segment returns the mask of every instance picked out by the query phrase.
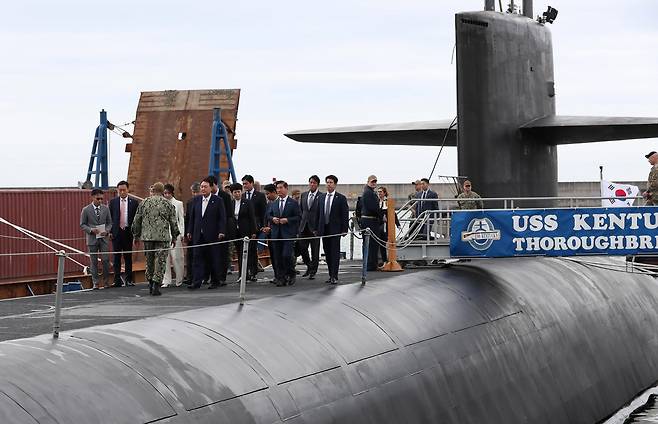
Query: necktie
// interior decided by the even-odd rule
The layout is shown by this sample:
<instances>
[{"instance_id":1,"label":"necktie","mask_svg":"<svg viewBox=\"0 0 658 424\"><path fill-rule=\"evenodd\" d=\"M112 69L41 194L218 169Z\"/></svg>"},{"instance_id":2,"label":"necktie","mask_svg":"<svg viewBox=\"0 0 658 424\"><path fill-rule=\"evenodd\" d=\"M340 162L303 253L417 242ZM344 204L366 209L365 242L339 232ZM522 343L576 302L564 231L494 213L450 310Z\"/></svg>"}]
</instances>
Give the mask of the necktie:
<instances>
[{"instance_id":1,"label":"necktie","mask_svg":"<svg viewBox=\"0 0 658 424\"><path fill-rule=\"evenodd\" d=\"M97 205L95 208L95 212L98 219L100 219L100 209Z\"/></svg>"},{"instance_id":2,"label":"necktie","mask_svg":"<svg viewBox=\"0 0 658 424\"><path fill-rule=\"evenodd\" d=\"M308 198L308 209L310 209L313 202L314 197L314 193L312 192L310 192Z\"/></svg>"},{"instance_id":3,"label":"necktie","mask_svg":"<svg viewBox=\"0 0 658 424\"><path fill-rule=\"evenodd\" d=\"M247 191L247 200L250 200L251 198L251 194L252 194L250 190L248 193Z\"/></svg>"},{"instance_id":4,"label":"necktie","mask_svg":"<svg viewBox=\"0 0 658 424\"><path fill-rule=\"evenodd\" d=\"M331 209L331 204L332 194L328 194L327 196L327 200L325 204L325 224L326 226L329 222L330 211Z\"/></svg>"},{"instance_id":5,"label":"necktie","mask_svg":"<svg viewBox=\"0 0 658 424\"><path fill-rule=\"evenodd\" d=\"M120 223L119 225L121 229L125 229L127 225L127 212L127 206L126 208L127 200L125 199L121 199L120 208Z\"/></svg>"},{"instance_id":6,"label":"necktie","mask_svg":"<svg viewBox=\"0 0 658 424\"><path fill-rule=\"evenodd\" d=\"M202 218L205 214L205 213L207 206L208 202L208 198L204 197L203 199L202 208Z\"/></svg>"}]
</instances>

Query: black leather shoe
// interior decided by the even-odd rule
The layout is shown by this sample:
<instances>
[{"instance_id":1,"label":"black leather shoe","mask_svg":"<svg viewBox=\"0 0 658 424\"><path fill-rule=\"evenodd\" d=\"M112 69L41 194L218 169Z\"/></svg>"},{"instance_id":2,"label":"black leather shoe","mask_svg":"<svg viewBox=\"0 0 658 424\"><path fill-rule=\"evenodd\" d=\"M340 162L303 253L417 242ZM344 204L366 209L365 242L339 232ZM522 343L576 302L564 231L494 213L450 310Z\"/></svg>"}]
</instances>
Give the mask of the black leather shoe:
<instances>
[{"instance_id":1,"label":"black leather shoe","mask_svg":"<svg viewBox=\"0 0 658 424\"><path fill-rule=\"evenodd\" d=\"M339 284L338 283L338 280L334 278L332 279L331 280L330 284L335 285Z\"/></svg>"},{"instance_id":2,"label":"black leather shoe","mask_svg":"<svg viewBox=\"0 0 658 424\"><path fill-rule=\"evenodd\" d=\"M207 288L208 290L217 289L220 285L216 283L213 283Z\"/></svg>"},{"instance_id":3,"label":"black leather shoe","mask_svg":"<svg viewBox=\"0 0 658 424\"><path fill-rule=\"evenodd\" d=\"M311 275L311 274L308 270L301 276L303 277L307 277Z\"/></svg>"},{"instance_id":4,"label":"black leather shoe","mask_svg":"<svg viewBox=\"0 0 658 424\"><path fill-rule=\"evenodd\" d=\"M296 280L294 277L286 281L286 284L289 286L293 286L295 284Z\"/></svg>"},{"instance_id":5,"label":"black leather shoe","mask_svg":"<svg viewBox=\"0 0 658 424\"><path fill-rule=\"evenodd\" d=\"M282 280L278 280L276 283L277 288L278 287L282 287L286 286L286 282Z\"/></svg>"},{"instance_id":6,"label":"black leather shoe","mask_svg":"<svg viewBox=\"0 0 658 424\"><path fill-rule=\"evenodd\" d=\"M312 273L308 275L308 279L310 280L314 280L315 279L315 275L316 274Z\"/></svg>"},{"instance_id":7,"label":"black leather shoe","mask_svg":"<svg viewBox=\"0 0 658 424\"><path fill-rule=\"evenodd\" d=\"M124 284L120 281L122 280L115 280L112 286L115 287L122 287L123 285Z\"/></svg>"},{"instance_id":8,"label":"black leather shoe","mask_svg":"<svg viewBox=\"0 0 658 424\"><path fill-rule=\"evenodd\" d=\"M327 284L331 284L332 282L332 280L330 279L327 280L323 283Z\"/></svg>"},{"instance_id":9,"label":"black leather shoe","mask_svg":"<svg viewBox=\"0 0 658 424\"><path fill-rule=\"evenodd\" d=\"M196 290L200 288L201 287L200 283L199 285L193 284L187 287L190 290Z\"/></svg>"}]
</instances>

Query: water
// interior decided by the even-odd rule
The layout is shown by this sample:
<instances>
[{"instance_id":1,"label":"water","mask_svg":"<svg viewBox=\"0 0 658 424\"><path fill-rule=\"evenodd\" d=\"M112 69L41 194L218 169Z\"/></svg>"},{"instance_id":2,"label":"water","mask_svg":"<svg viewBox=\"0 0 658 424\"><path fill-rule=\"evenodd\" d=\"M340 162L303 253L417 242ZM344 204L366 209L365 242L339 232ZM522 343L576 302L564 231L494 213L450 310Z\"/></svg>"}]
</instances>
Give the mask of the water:
<instances>
[{"instance_id":1,"label":"water","mask_svg":"<svg viewBox=\"0 0 658 424\"><path fill-rule=\"evenodd\" d=\"M640 395L629 404L621 409L602 424L636 424L658 423L658 387L654 387L649 389Z\"/></svg>"}]
</instances>

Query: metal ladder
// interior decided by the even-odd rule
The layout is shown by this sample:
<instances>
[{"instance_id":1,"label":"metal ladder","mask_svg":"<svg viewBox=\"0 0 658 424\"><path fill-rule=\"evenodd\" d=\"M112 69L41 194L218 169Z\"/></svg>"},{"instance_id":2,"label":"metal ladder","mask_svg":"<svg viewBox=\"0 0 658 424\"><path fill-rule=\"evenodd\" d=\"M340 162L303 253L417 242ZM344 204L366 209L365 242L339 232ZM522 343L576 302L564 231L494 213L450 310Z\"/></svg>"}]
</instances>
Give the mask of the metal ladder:
<instances>
[{"instance_id":1,"label":"metal ladder","mask_svg":"<svg viewBox=\"0 0 658 424\"><path fill-rule=\"evenodd\" d=\"M92 182L92 175L95 175L95 179L93 183L93 188L108 189L108 132L107 134L108 124L106 111L103 109L100 113L100 124L96 129L90 158L86 181ZM94 161L95 163L95 170L94 167Z\"/></svg>"},{"instance_id":2,"label":"metal ladder","mask_svg":"<svg viewBox=\"0 0 658 424\"><path fill-rule=\"evenodd\" d=\"M209 168L209 175L214 175L218 180L221 186L221 173L228 173L234 183L237 182L235 171L232 159L231 148L229 142L228 133L225 125L221 119L221 108L213 108L213 115L212 133ZM222 168L221 163L222 153L226 155L228 168Z\"/></svg>"}]
</instances>

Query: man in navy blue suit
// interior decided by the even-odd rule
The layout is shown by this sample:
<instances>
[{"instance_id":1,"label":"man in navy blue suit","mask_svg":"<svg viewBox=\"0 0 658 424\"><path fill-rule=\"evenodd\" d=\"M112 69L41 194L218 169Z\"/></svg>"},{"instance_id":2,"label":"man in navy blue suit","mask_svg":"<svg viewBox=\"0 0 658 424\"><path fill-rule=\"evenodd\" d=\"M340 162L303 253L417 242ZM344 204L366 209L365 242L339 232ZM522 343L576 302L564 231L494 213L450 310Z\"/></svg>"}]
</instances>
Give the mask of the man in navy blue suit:
<instances>
[{"instance_id":1,"label":"man in navy blue suit","mask_svg":"<svg viewBox=\"0 0 658 424\"><path fill-rule=\"evenodd\" d=\"M416 204L416 217L420 217L423 212L438 209L438 194L430 189L429 184L429 178L421 178L421 191L416 193L416 199L420 199ZM423 226L419 234L419 238L427 239L428 235L428 231L431 231L431 226L426 222ZM433 216L429 216L428 219L433 219ZM426 200L428 199L437 199L435 200Z\"/></svg>"},{"instance_id":2,"label":"man in navy blue suit","mask_svg":"<svg viewBox=\"0 0 658 424\"><path fill-rule=\"evenodd\" d=\"M133 246L133 236L131 228L139 203L139 201L128 196L129 184L127 181L120 181L117 185L117 191L119 196L112 199L109 203L109 207L112 220L112 229L110 235L112 242L112 247L114 254L113 260L114 278L114 287L121 287L123 283L120 277L121 271L121 258L123 257L125 268L125 280L126 286L134 286L132 267L132 253L124 253L131 251Z\"/></svg>"},{"instance_id":3,"label":"man in navy blue suit","mask_svg":"<svg viewBox=\"0 0 658 424\"><path fill-rule=\"evenodd\" d=\"M201 196L196 197L191 210L191 215L188 222L189 226L187 237L196 246L209 243L215 243L224 239L226 232L226 210L222 199L211 193L212 180L205 178L200 185ZM194 290L201 287L202 280L210 273L211 288L216 288L224 284L220 278L220 245L213 244L208 246L195 247L196 251L193 256L194 266L193 284L187 288Z\"/></svg>"},{"instance_id":4,"label":"man in navy blue suit","mask_svg":"<svg viewBox=\"0 0 658 424\"><path fill-rule=\"evenodd\" d=\"M325 178L326 188L326 193L319 198L319 204L318 235L325 236L323 239L323 247L325 254L325 258L328 266L329 278L325 283L338 284L338 276L340 256L340 240L342 236L338 236L338 234L344 234L348 232L349 210L346 197L336 191L335 192L338 179L335 175L329 175Z\"/></svg>"},{"instance_id":5,"label":"man in navy blue suit","mask_svg":"<svg viewBox=\"0 0 658 424\"><path fill-rule=\"evenodd\" d=\"M275 184L278 197L268 210L268 221L270 225L272 239L293 239L297 236L301 214L298 202L288 196L288 184L284 181L277 181ZM272 253L275 258L273 262L275 274L276 285L280 287L287 285L293 285L295 282L295 271L293 266L294 250L294 240L288 240L284 241L276 240L272 240Z\"/></svg>"}]
</instances>

